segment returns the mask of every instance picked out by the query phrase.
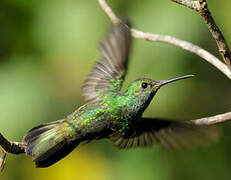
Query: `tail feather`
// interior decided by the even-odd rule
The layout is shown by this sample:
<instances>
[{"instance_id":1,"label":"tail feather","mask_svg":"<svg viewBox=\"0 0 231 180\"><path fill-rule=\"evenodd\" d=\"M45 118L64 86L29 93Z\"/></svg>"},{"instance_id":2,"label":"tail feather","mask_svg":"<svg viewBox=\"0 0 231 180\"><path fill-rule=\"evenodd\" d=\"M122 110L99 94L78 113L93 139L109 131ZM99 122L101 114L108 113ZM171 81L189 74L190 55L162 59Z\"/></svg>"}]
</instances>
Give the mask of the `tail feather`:
<instances>
[{"instance_id":1,"label":"tail feather","mask_svg":"<svg viewBox=\"0 0 231 180\"><path fill-rule=\"evenodd\" d=\"M80 141L68 138L66 131L62 128L62 124L66 122L64 120L60 120L54 122L40 125L30 130L24 137L24 142L26 142L27 146L26 150L26 154L32 156L34 161L36 165L36 167L47 167L55 163L64 157L68 154L75 149L75 147L79 145Z\"/></svg>"},{"instance_id":2,"label":"tail feather","mask_svg":"<svg viewBox=\"0 0 231 180\"><path fill-rule=\"evenodd\" d=\"M36 164L36 167L48 167L52 165L58 161L63 158L75 149L79 144L79 142L77 141L73 141L68 144L63 142L58 143L56 146L50 149L45 153L35 159L34 160Z\"/></svg>"}]
</instances>

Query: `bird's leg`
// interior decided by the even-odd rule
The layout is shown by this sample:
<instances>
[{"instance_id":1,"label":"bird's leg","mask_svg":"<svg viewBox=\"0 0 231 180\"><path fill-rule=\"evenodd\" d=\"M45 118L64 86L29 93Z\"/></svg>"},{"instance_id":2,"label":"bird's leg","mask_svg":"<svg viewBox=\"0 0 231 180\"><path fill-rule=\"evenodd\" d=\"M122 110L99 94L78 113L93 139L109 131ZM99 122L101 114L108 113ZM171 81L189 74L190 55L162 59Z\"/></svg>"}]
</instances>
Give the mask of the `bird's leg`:
<instances>
[{"instance_id":1,"label":"bird's leg","mask_svg":"<svg viewBox=\"0 0 231 180\"><path fill-rule=\"evenodd\" d=\"M25 153L26 144L22 142L14 142L8 141L0 132L0 145L2 148L2 154L0 158L0 171L2 171L3 170L6 157L6 156L8 153L17 154Z\"/></svg>"}]
</instances>

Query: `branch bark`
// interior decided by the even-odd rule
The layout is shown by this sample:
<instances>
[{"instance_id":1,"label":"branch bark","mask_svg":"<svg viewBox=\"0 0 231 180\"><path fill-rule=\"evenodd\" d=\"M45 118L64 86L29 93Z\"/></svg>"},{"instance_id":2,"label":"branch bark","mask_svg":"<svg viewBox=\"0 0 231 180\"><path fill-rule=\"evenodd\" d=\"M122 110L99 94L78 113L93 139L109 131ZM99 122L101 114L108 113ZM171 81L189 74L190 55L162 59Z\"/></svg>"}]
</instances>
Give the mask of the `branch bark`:
<instances>
[{"instance_id":1,"label":"branch bark","mask_svg":"<svg viewBox=\"0 0 231 180\"><path fill-rule=\"evenodd\" d=\"M212 16L210 10L209 12L208 6L206 0L199 0L195 1L191 0L170 0L172 1L185 6L194 10L198 12L202 16L204 21L212 35L215 40L216 41L219 52L221 55L224 61L230 70L231 70L231 53L228 45L221 31L217 25L216 24Z\"/></svg>"},{"instance_id":2,"label":"branch bark","mask_svg":"<svg viewBox=\"0 0 231 180\"><path fill-rule=\"evenodd\" d=\"M178 38L166 35L162 35L145 32L132 28L131 30L133 37L140 39L156 42L168 43L186 50L191 52L201 57L214 66L224 74L230 79L231 79L231 72L228 67L217 58L213 55L207 51L203 49L198 46L186 41L179 39ZM99 3L101 7L105 12L113 23L115 24L121 21L115 14L106 2L105 0L98 0Z\"/></svg>"},{"instance_id":3,"label":"branch bark","mask_svg":"<svg viewBox=\"0 0 231 180\"><path fill-rule=\"evenodd\" d=\"M0 171L2 171L4 166L5 161L7 153L18 154L26 153L25 152L26 145L22 142L14 142L8 141L0 132L0 145L2 148L2 154L0 158Z\"/></svg>"},{"instance_id":4,"label":"branch bark","mask_svg":"<svg viewBox=\"0 0 231 180\"><path fill-rule=\"evenodd\" d=\"M230 66L230 51L228 46L221 32L215 23L208 8L205 0L198 1L188 0L170 0L172 1L188 7L201 13L204 18L205 23L208 25L209 29L217 43L219 51L227 65L226 65L213 55L207 51L198 46L191 43L171 36L155 34L146 32L143 32L136 29L131 28L132 36L136 38L156 42L161 42L171 44L191 52L199 56L214 66L230 79L231 79L231 70L227 67ZM231 120L231 112L230 112L210 117L207 117L199 119L192 120L189 122L199 125L212 125L225 122ZM102 8L114 24L121 21L115 14L105 0L98 0L98 2Z\"/></svg>"},{"instance_id":5,"label":"branch bark","mask_svg":"<svg viewBox=\"0 0 231 180\"><path fill-rule=\"evenodd\" d=\"M212 125L220 123L223 123L231 120L231 112L229 112L227 113L221 114L209 117L202 118L194 120L191 120L191 122L197 125Z\"/></svg>"}]
</instances>

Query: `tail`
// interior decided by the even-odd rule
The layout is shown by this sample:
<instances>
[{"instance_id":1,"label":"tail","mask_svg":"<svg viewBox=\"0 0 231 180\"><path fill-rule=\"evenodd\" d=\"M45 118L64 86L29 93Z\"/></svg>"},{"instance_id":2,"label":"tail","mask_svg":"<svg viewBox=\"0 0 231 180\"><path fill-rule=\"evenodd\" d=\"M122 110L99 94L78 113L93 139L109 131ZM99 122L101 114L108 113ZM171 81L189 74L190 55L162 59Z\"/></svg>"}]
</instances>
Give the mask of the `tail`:
<instances>
[{"instance_id":1,"label":"tail","mask_svg":"<svg viewBox=\"0 0 231 180\"><path fill-rule=\"evenodd\" d=\"M34 161L36 165L36 167L46 167L50 166L58 161L67 155L72 151L79 145L80 141L77 140L79 139L73 139L73 135L72 137L73 132L67 131L67 129L69 125L64 121L66 120L61 120L50 123L44 124L43 124L32 129L24 136L24 141L27 145L26 150L26 154L32 156Z\"/></svg>"}]
</instances>

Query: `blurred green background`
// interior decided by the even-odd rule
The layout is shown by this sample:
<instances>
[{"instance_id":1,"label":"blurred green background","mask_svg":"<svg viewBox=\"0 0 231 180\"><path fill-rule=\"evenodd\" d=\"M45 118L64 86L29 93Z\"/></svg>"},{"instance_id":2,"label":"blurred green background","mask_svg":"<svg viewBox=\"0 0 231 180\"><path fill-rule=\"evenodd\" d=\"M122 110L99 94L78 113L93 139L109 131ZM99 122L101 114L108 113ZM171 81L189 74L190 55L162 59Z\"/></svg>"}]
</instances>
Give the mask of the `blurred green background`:
<instances>
[{"instance_id":1,"label":"blurred green background","mask_svg":"<svg viewBox=\"0 0 231 180\"><path fill-rule=\"evenodd\" d=\"M81 94L81 87L87 75L100 55L97 49L98 44L111 25L111 23L96 1L76 0L0 0L0 132L11 140L20 141L27 131L38 124L52 121L65 117L85 102ZM69 180L73 179L86 180L90 179L109 180L125 179L130 180L150 179L163 180L186 180L201 179L205 180L230 179L231 175L231 128L230 123L226 123L219 141L206 147L187 152L175 153L167 153L158 145L145 149L136 149L124 151L115 149L107 139L80 146L67 157L51 167L44 169L36 169L30 157L9 155L4 170L0 175L0 179L7 180ZM153 117L163 117L177 119L192 119L214 115L230 111L231 107L230 81L219 71L198 56L168 44L155 43L134 39L129 70L125 86L133 80L139 77L150 77L158 80L171 78L187 74L196 74L195 78L171 84L161 89L154 100L143 115ZM216 45L202 19L196 12L169 1L109 0L109 4L118 15L130 17L133 21L134 27L144 31L171 35L194 43L208 50L219 57ZM226 37L230 45L231 41L230 0L208 0L208 4L215 19Z\"/></svg>"}]
</instances>

